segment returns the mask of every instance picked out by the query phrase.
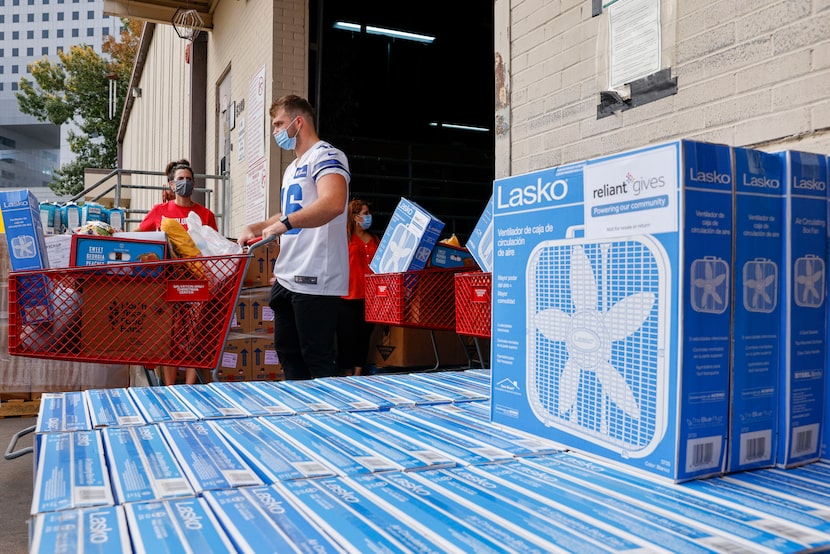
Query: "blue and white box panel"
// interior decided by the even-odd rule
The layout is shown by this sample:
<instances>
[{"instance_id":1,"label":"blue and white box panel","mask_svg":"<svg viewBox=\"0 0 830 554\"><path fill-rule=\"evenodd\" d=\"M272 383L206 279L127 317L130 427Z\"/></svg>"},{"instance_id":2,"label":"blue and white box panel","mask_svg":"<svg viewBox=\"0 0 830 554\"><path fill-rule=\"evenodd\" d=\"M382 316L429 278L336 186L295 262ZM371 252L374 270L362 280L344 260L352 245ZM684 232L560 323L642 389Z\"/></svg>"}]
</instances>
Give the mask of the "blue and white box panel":
<instances>
[{"instance_id":1,"label":"blue and white box panel","mask_svg":"<svg viewBox=\"0 0 830 554\"><path fill-rule=\"evenodd\" d=\"M157 425L139 426L106 428L102 430L110 472L110 476L117 503L122 504L130 502L144 501L195 495L196 494Z\"/></svg>"},{"instance_id":2,"label":"blue and white box panel","mask_svg":"<svg viewBox=\"0 0 830 554\"><path fill-rule=\"evenodd\" d=\"M818 460L820 456L821 428L825 407L827 352L827 296L828 196L827 185L828 181L827 158L822 155L792 151L778 152L784 166L785 200L785 218L784 257L782 265L785 269L782 312L781 384L780 388L777 466L788 467Z\"/></svg>"},{"instance_id":3,"label":"blue and white box panel","mask_svg":"<svg viewBox=\"0 0 830 554\"><path fill-rule=\"evenodd\" d=\"M124 512L122 506L109 506L107 507L85 508L38 514L30 521L30 554L56 554L60 553L83 554L128 554L132 552L131 543Z\"/></svg>"},{"instance_id":4,"label":"blue and white box panel","mask_svg":"<svg viewBox=\"0 0 830 554\"><path fill-rule=\"evenodd\" d=\"M402 197L391 217L377 250L370 264L370 268L375 274L403 272L410 270L419 270L424 268L443 228L443 223L417 204Z\"/></svg>"},{"instance_id":5,"label":"blue and white box panel","mask_svg":"<svg viewBox=\"0 0 830 554\"><path fill-rule=\"evenodd\" d=\"M127 504L125 508L130 534L133 540L133 551L137 554L154 554L160 552L172 554L202 554L235 552L234 546L204 498L189 498L160 501L143 502Z\"/></svg>"},{"instance_id":6,"label":"blue and white box panel","mask_svg":"<svg viewBox=\"0 0 830 554\"><path fill-rule=\"evenodd\" d=\"M242 419L217 419L209 422L217 431L223 434L247 463L254 468L266 484L286 480L333 476L337 473L322 463L304 449L298 447L260 418L244 418Z\"/></svg>"},{"instance_id":7,"label":"blue and white box panel","mask_svg":"<svg viewBox=\"0 0 830 554\"><path fill-rule=\"evenodd\" d=\"M726 471L731 472L770 466L775 463L775 445L777 438L781 326L783 233L784 229L782 164L779 156L745 148L735 148L733 152L735 168L734 193L735 219L733 277L734 292L732 369L730 395L731 412Z\"/></svg>"},{"instance_id":8,"label":"blue and white box panel","mask_svg":"<svg viewBox=\"0 0 830 554\"><path fill-rule=\"evenodd\" d=\"M321 530L314 519L302 513L273 486L211 491L204 492L204 497L236 546L238 552L313 552L317 553L332 552L346 552L345 548Z\"/></svg>"},{"instance_id":9,"label":"blue and white box panel","mask_svg":"<svg viewBox=\"0 0 830 554\"><path fill-rule=\"evenodd\" d=\"M173 387L132 387L127 390L147 423L157 423L171 421L196 421L199 417L189 409L173 391Z\"/></svg>"},{"instance_id":10,"label":"blue and white box panel","mask_svg":"<svg viewBox=\"0 0 830 554\"><path fill-rule=\"evenodd\" d=\"M83 391L93 428L120 426L142 425L146 423L127 388L116 388L114 389L91 389Z\"/></svg>"},{"instance_id":11,"label":"blue and white box panel","mask_svg":"<svg viewBox=\"0 0 830 554\"><path fill-rule=\"evenodd\" d=\"M114 504L110 481L104 456L104 449L99 431L84 431L48 433L41 436L34 487L31 514L84 507L101 506L109 506Z\"/></svg>"},{"instance_id":12,"label":"blue and white box panel","mask_svg":"<svg viewBox=\"0 0 830 554\"><path fill-rule=\"evenodd\" d=\"M263 485L264 483L254 470L227 441L222 435L204 421L195 422L167 422L159 425L161 431L195 492L200 494L204 491L238 487Z\"/></svg>"},{"instance_id":13,"label":"blue and white box panel","mask_svg":"<svg viewBox=\"0 0 830 554\"><path fill-rule=\"evenodd\" d=\"M677 481L721 473L727 434L731 331L732 179L731 149L723 145L678 141L598 159L498 180L494 184L495 251L492 350L492 420Z\"/></svg>"},{"instance_id":14,"label":"blue and white box panel","mask_svg":"<svg viewBox=\"0 0 830 554\"><path fill-rule=\"evenodd\" d=\"M257 382L243 381L214 381L206 385L226 397L233 403L241 407L244 411L252 416L271 415L292 415L296 412L287 406L265 393L262 387L258 386Z\"/></svg>"},{"instance_id":15,"label":"blue and white box panel","mask_svg":"<svg viewBox=\"0 0 830 554\"><path fill-rule=\"evenodd\" d=\"M220 394L215 388L199 385L176 385L173 389L175 393L188 408L201 419L212 419L221 418L246 417L251 415L225 395Z\"/></svg>"},{"instance_id":16,"label":"blue and white box panel","mask_svg":"<svg viewBox=\"0 0 830 554\"><path fill-rule=\"evenodd\" d=\"M12 190L6 189L0 189L0 216L3 220L12 271L20 271L45 269L49 267L43 227L40 215L39 204L34 195L27 189Z\"/></svg>"},{"instance_id":17,"label":"blue and white box panel","mask_svg":"<svg viewBox=\"0 0 830 554\"><path fill-rule=\"evenodd\" d=\"M491 196L484 210L465 245L483 272L491 272L493 263L494 239L493 197Z\"/></svg>"}]
</instances>

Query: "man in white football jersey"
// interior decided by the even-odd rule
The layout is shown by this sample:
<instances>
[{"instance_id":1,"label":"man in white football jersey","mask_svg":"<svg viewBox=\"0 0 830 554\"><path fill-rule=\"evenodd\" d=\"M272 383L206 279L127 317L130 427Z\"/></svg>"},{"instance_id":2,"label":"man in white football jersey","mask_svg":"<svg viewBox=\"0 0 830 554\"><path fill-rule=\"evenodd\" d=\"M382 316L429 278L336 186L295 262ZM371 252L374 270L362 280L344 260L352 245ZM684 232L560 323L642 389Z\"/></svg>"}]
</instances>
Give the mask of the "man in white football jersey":
<instances>
[{"instance_id":1,"label":"man in white football jersey","mask_svg":"<svg viewBox=\"0 0 830 554\"><path fill-rule=\"evenodd\" d=\"M287 379L307 379L338 374L334 347L339 297L348 294L348 250L345 229L350 173L346 154L319 138L315 129L313 109L307 100L294 95L286 95L273 102L269 112L273 127L274 139L282 149L295 151L296 158L285 170L281 187L281 211L265 221L246 225L237 238L241 245L258 236L265 238L274 235L280 236L280 250L274 269L275 280L269 303L275 314L275 347Z\"/></svg>"}]
</instances>

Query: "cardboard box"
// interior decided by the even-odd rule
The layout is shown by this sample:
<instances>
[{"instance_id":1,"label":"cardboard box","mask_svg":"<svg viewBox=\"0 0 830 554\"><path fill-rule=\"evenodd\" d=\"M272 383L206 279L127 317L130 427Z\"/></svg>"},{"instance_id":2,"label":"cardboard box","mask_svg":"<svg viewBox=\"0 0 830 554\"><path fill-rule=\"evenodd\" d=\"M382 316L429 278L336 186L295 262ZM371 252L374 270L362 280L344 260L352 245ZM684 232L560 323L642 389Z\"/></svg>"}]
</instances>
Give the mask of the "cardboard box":
<instances>
[{"instance_id":1,"label":"cardboard box","mask_svg":"<svg viewBox=\"0 0 830 554\"><path fill-rule=\"evenodd\" d=\"M39 209L39 203L32 193L26 189L14 190L0 189L0 214L2 214L12 271L19 271L44 269L49 267L43 229Z\"/></svg>"},{"instance_id":2,"label":"cardboard box","mask_svg":"<svg viewBox=\"0 0 830 554\"><path fill-rule=\"evenodd\" d=\"M70 262L72 245L72 239L73 235L65 234L46 236L45 241L47 252L47 256L50 268L65 268L70 266Z\"/></svg>"},{"instance_id":3,"label":"cardboard box","mask_svg":"<svg viewBox=\"0 0 830 554\"><path fill-rule=\"evenodd\" d=\"M108 280L89 279L80 287L81 303L81 327L82 351L88 356L99 356L104 360L116 357L145 359L149 355L163 357L168 356L172 343L171 331L175 314L175 304L165 301L166 287L164 283L138 280L132 277L121 279L117 277Z\"/></svg>"},{"instance_id":4,"label":"cardboard box","mask_svg":"<svg viewBox=\"0 0 830 554\"><path fill-rule=\"evenodd\" d=\"M156 261L165 259L167 255L167 241L145 240L115 236L72 235L70 262L71 266L87 266L117 264L131 262ZM154 274L160 271L161 267L154 267L150 273Z\"/></svg>"},{"instance_id":5,"label":"cardboard box","mask_svg":"<svg viewBox=\"0 0 830 554\"><path fill-rule=\"evenodd\" d=\"M821 428L825 406L827 355L827 290L828 204L827 187L828 179L827 158L822 155L791 151L778 153L784 166L785 222L783 273L784 286L782 294L782 328L783 336L781 352L782 379L780 388L777 466L790 467L817 460L820 456Z\"/></svg>"},{"instance_id":6,"label":"cardboard box","mask_svg":"<svg viewBox=\"0 0 830 554\"><path fill-rule=\"evenodd\" d=\"M251 339L248 335L236 333L230 333L227 338L222 352L219 367L216 376L218 381L250 381L252 378L252 372Z\"/></svg>"},{"instance_id":7,"label":"cardboard box","mask_svg":"<svg viewBox=\"0 0 830 554\"><path fill-rule=\"evenodd\" d=\"M491 196L484 210L472 232L466 244L467 249L484 272L492 272L492 266L494 240L493 231L493 197Z\"/></svg>"},{"instance_id":8,"label":"cardboard box","mask_svg":"<svg viewBox=\"0 0 830 554\"><path fill-rule=\"evenodd\" d=\"M253 380L267 380L271 381L284 379L284 373L276 352L273 333L269 335L256 334L251 337L250 349L251 347L252 375Z\"/></svg>"},{"instance_id":9,"label":"cardboard box","mask_svg":"<svg viewBox=\"0 0 830 554\"><path fill-rule=\"evenodd\" d=\"M62 233L61 232L61 219L59 206L53 202L39 202L39 212L44 235L48 236Z\"/></svg>"},{"instance_id":10,"label":"cardboard box","mask_svg":"<svg viewBox=\"0 0 830 554\"><path fill-rule=\"evenodd\" d=\"M265 245L254 250L252 259L249 262L243 282L243 287L257 287L270 286L273 276L273 268L279 253L280 246L278 241L273 241Z\"/></svg>"},{"instance_id":11,"label":"cardboard box","mask_svg":"<svg viewBox=\"0 0 830 554\"><path fill-rule=\"evenodd\" d=\"M436 357L430 330L424 329L382 325L377 324L374 329L370 339L370 345L368 357L368 363L384 367L416 367L433 366L437 363L444 367L462 365L468 363L467 352L456 333L448 331L434 331L435 344L438 350L438 360Z\"/></svg>"},{"instance_id":12,"label":"cardboard box","mask_svg":"<svg viewBox=\"0 0 830 554\"><path fill-rule=\"evenodd\" d=\"M751 149L735 148L733 152L735 167L734 192L735 219L733 277L734 296L733 311L734 328L730 396L730 427L726 471L731 472L770 466L775 462L775 443L777 430L781 327L781 293L783 209L782 163L778 156Z\"/></svg>"},{"instance_id":13,"label":"cardboard box","mask_svg":"<svg viewBox=\"0 0 830 554\"><path fill-rule=\"evenodd\" d=\"M678 140L594 160L497 180L494 185L494 237L492 357L492 421L543 436L572 448L676 481L716 475L722 472L728 425L728 396L731 335L732 181L731 149L726 146Z\"/></svg>"},{"instance_id":14,"label":"cardboard box","mask_svg":"<svg viewBox=\"0 0 830 554\"><path fill-rule=\"evenodd\" d=\"M270 287L259 287L257 288L244 290L240 293L236 311L236 320L242 333L268 333L273 334L274 328L274 313L269 304L271 290Z\"/></svg>"},{"instance_id":15,"label":"cardboard box","mask_svg":"<svg viewBox=\"0 0 830 554\"><path fill-rule=\"evenodd\" d=\"M402 272L410 270L419 270L424 268L443 228L444 224L417 204L406 199L402 198L392 215L376 252L369 266L375 274Z\"/></svg>"},{"instance_id":16,"label":"cardboard box","mask_svg":"<svg viewBox=\"0 0 830 554\"><path fill-rule=\"evenodd\" d=\"M476 263L470 252L465 248L438 243L434 247L430 255L428 267L443 268L454 268L467 267L472 268L476 267Z\"/></svg>"}]
</instances>

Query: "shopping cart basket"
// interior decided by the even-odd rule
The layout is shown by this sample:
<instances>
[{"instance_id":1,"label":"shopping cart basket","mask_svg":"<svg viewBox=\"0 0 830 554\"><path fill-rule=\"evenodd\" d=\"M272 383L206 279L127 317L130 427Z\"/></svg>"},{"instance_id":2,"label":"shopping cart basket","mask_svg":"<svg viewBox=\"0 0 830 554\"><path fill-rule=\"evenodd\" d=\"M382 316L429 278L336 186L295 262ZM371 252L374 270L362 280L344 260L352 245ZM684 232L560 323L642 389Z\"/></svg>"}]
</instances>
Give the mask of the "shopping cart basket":
<instances>
[{"instance_id":1,"label":"shopping cart basket","mask_svg":"<svg viewBox=\"0 0 830 554\"><path fill-rule=\"evenodd\" d=\"M246 270L255 249L274 240L270 237L252 245L245 254L65 268L11 273L9 277L9 353L18 356L118 364L133 364L145 366L166 365L210 370L217 367L238 299Z\"/></svg>"},{"instance_id":2,"label":"shopping cart basket","mask_svg":"<svg viewBox=\"0 0 830 554\"><path fill-rule=\"evenodd\" d=\"M365 275L365 321L395 326L425 329L430 331L436 361L435 370L441 365L434 331L456 331L456 316L454 276L460 272L470 271L470 268L437 268L394 273L370 274Z\"/></svg>"}]
</instances>

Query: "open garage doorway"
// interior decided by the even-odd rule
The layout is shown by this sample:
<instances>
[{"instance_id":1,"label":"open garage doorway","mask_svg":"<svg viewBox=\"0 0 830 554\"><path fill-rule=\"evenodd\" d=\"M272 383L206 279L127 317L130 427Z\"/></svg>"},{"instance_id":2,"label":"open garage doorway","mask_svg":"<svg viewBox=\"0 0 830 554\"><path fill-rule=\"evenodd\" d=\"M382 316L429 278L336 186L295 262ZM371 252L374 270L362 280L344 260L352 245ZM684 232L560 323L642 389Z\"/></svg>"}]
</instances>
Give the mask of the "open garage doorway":
<instances>
[{"instance_id":1,"label":"open garage doorway","mask_svg":"<svg viewBox=\"0 0 830 554\"><path fill-rule=\"evenodd\" d=\"M401 196L418 203L446 223L444 237L455 232L464 244L491 193L494 172L494 140L493 3L485 0L428 0L406 4L368 0L311 0L311 69L310 100L319 109L320 135L348 153L353 174L351 193L371 201L376 223L375 230L381 233Z\"/></svg>"}]
</instances>

